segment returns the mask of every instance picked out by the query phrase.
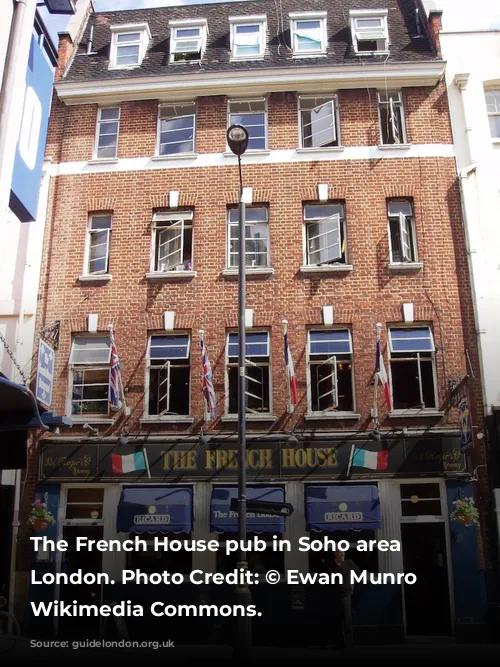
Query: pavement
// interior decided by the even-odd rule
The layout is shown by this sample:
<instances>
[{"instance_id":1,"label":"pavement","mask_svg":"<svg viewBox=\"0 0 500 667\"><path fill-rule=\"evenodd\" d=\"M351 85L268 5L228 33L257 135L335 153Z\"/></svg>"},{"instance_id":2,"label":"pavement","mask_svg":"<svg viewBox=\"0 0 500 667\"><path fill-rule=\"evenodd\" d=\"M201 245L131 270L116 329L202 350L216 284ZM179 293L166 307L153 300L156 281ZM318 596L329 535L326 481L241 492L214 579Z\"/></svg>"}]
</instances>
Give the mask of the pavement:
<instances>
[{"instance_id":1,"label":"pavement","mask_svg":"<svg viewBox=\"0 0 500 667\"><path fill-rule=\"evenodd\" d=\"M343 654L330 648L319 647L299 648L285 648L252 646L248 659L236 658L231 647L208 645L175 645L169 648L136 647L122 648L107 644L98 648L82 647L72 647L71 640L66 647L47 646L49 640L30 640L23 637L12 650L6 639L0 643L0 664L5 665L12 663L32 661L41 662L92 660L147 662L158 661L174 665L231 663L240 664L264 665L270 662L302 665L306 667L311 664L376 664L405 666L414 664L424 667L424 660L429 659L474 667L475 662L480 661L485 665L498 663L500 659L500 644L462 644L451 641L427 641L381 646L359 646L354 648L351 654Z\"/></svg>"}]
</instances>

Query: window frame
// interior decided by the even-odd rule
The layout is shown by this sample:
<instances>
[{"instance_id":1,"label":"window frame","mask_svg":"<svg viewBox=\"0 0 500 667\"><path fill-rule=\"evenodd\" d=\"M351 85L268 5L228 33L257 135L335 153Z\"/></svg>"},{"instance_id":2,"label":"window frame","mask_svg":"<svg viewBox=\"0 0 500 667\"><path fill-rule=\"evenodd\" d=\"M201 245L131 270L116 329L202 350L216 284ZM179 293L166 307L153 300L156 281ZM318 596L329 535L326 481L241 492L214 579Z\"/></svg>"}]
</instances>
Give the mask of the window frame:
<instances>
[{"instance_id":1,"label":"window frame","mask_svg":"<svg viewBox=\"0 0 500 667\"><path fill-rule=\"evenodd\" d=\"M263 328L246 332L245 342L248 346L249 338L254 334L261 334L265 333L267 336L268 355L248 355L248 357L260 357L268 361L259 365L254 361L244 365L252 366L265 367L269 368L268 377L268 384L269 406L268 410L261 412L247 408L245 412L246 415L257 415L263 417L271 415L273 408L273 394L272 371L272 340L270 331ZM229 367L238 369L238 357L236 357L236 362L229 362L230 357L228 353L229 347L230 336L238 336L238 331L228 330L225 336L224 363L225 411L225 416L234 415L238 413L229 411L230 403L230 396Z\"/></svg>"},{"instance_id":2,"label":"window frame","mask_svg":"<svg viewBox=\"0 0 500 667\"><path fill-rule=\"evenodd\" d=\"M302 207L303 243L303 266L307 268L336 267L334 266L348 266L348 252L345 203L343 200L330 200L326 202L303 202ZM309 263L309 258L308 241L309 241L307 229L308 225L317 223L328 220L338 214L321 218L316 218L306 219L305 215L307 206L342 206L343 210L343 216L339 217L340 243L341 258L337 260L333 260L329 262ZM344 249L342 253L342 246Z\"/></svg>"},{"instance_id":3,"label":"window frame","mask_svg":"<svg viewBox=\"0 0 500 667\"><path fill-rule=\"evenodd\" d=\"M429 411L434 412L439 409L438 379L437 376L436 351L434 336L431 324L419 323L414 323L406 325L397 323L388 325L387 330L387 353L389 370L388 374L391 397L392 412L400 413L420 411L424 412ZM406 350L408 355L417 354L416 358L418 371L418 381L420 397L420 407L414 408L395 408L394 395L394 389L392 375L392 363L397 360L402 361L415 361L415 357L393 357L394 354L403 354L403 351L399 352L393 349L393 344L392 331L401 329L412 330L427 330L429 333L429 339L432 345L432 350L428 351L421 350L417 351ZM424 352L428 352L430 356L426 357L431 365L432 369L432 373L434 397L434 406L424 406L423 397L421 359L420 355Z\"/></svg>"},{"instance_id":4,"label":"window frame","mask_svg":"<svg viewBox=\"0 0 500 667\"><path fill-rule=\"evenodd\" d=\"M110 399L110 382L111 360L111 340L109 334L103 333L92 333L76 332L71 335L70 351L68 361L68 388L66 404L66 414L70 415L74 419L80 420L109 419L111 414ZM74 400L73 392L75 373L80 372L85 373L86 370L93 371L108 370L108 393L106 401L108 409L104 412L83 412L73 413L73 406ZM77 339L100 339L109 341L107 361L99 361L94 363L86 361L76 362L73 359L74 345ZM78 403L85 403L82 397ZM85 386L84 382L81 386Z\"/></svg>"},{"instance_id":5,"label":"window frame","mask_svg":"<svg viewBox=\"0 0 500 667\"><path fill-rule=\"evenodd\" d=\"M404 110L404 103L402 91L377 91L377 105L379 128L380 146L401 146L406 145L407 140L406 131L406 126ZM384 142L381 108L383 106L388 106L389 118L391 118L391 100L393 103L393 108L395 107L399 109L400 117L400 129L401 137L399 142L393 141L392 143ZM387 95L390 100L386 102L381 100L382 95ZM394 127L392 126L391 131L393 140L395 138ZM392 95L397 95L398 99L393 101Z\"/></svg>"},{"instance_id":6,"label":"window frame","mask_svg":"<svg viewBox=\"0 0 500 667\"><path fill-rule=\"evenodd\" d=\"M349 14L352 44L355 55L364 56L383 54L388 54L390 45L387 16L388 16L388 9L380 9L378 10L350 10ZM382 25L378 30L384 34L380 38L370 39L370 31L377 32L375 27L368 27L364 29L357 26L357 21L364 19L381 19ZM358 41L377 41L377 47L381 46L378 42L384 40L384 48L378 48L374 50L359 50L358 45ZM359 38L363 33L369 35L364 40Z\"/></svg>"},{"instance_id":7,"label":"window frame","mask_svg":"<svg viewBox=\"0 0 500 667\"><path fill-rule=\"evenodd\" d=\"M196 100L194 101L160 103L158 106L157 127L156 146L155 153L157 157L174 158L178 156L192 155L195 153L196 145L196 125L198 105ZM193 119L193 129L192 150L176 153L161 153L161 126L163 119L161 115L163 109L170 107L175 109L177 106L182 107L191 105L195 108L193 114L186 114L170 117L173 118L183 118L191 115Z\"/></svg>"},{"instance_id":8,"label":"window frame","mask_svg":"<svg viewBox=\"0 0 500 667\"><path fill-rule=\"evenodd\" d=\"M109 274L110 247L111 233L113 226L113 216L111 212L93 212L88 214L84 260L83 275L88 276L104 276ZM90 267L92 242L92 234L100 231L107 231L106 250L106 266L105 270L99 271L90 271ZM94 218L105 218L109 217L109 227L104 230L92 230L91 225Z\"/></svg>"},{"instance_id":9,"label":"window frame","mask_svg":"<svg viewBox=\"0 0 500 667\"><path fill-rule=\"evenodd\" d=\"M175 210L158 210L153 213L151 225L151 231L152 235L150 257L150 273L157 275L168 275L173 273L181 275L186 271L193 271L194 226L194 210L185 209ZM174 224L177 222L182 222L181 246L180 251L181 261L164 271L159 269L159 260L158 256L159 244L158 236L163 229L156 224L170 221ZM190 223L191 237L190 261L189 266L182 269L176 268L182 265L188 260L183 260L186 228L186 223ZM163 230L169 229L169 226L164 226Z\"/></svg>"},{"instance_id":10,"label":"window frame","mask_svg":"<svg viewBox=\"0 0 500 667\"><path fill-rule=\"evenodd\" d=\"M202 62L206 48L208 32L208 25L206 19L182 19L180 20L172 20L168 23L170 31L169 40L169 63L175 63ZM176 47L182 39L200 40L200 49L195 51L175 51ZM190 29L199 29L199 37L184 38L180 38L176 35L178 30L188 30ZM182 60L175 58L176 54L183 54L181 53L192 54L199 54L199 58L190 58Z\"/></svg>"},{"instance_id":11,"label":"window frame","mask_svg":"<svg viewBox=\"0 0 500 667\"><path fill-rule=\"evenodd\" d=\"M264 148L250 148L251 139L249 137L249 146L247 149L246 153L268 151L268 99L266 95L262 97L246 98L229 98L227 101L227 130L232 125L231 118L232 114L231 109L231 103L242 103L263 102L264 104L264 140L265 138ZM230 150L228 145L226 145L226 152L233 154ZM242 112L247 114L256 113L262 113L260 112Z\"/></svg>"},{"instance_id":12,"label":"window frame","mask_svg":"<svg viewBox=\"0 0 500 667\"><path fill-rule=\"evenodd\" d=\"M340 126L340 116L338 98L337 93L329 95L298 95L298 101L297 99L298 109L299 143L299 148L303 150L324 150L333 148L337 148L341 146ZM324 104L318 105L314 108L318 108L329 102L333 103L333 112L335 137L333 145L317 146L312 146L308 147L304 146L304 138L302 114L303 110L301 104L303 100L325 100Z\"/></svg>"},{"instance_id":13,"label":"window frame","mask_svg":"<svg viewBox=\"0 0 500 667\"><path fill-rule=\"evenodd\" d=\"M338 413L355 414L356 410L355 383L354 360L352 331L349 327L322 326L312 326L306 330L306 376L307 398L307 416L319 416L327 418ZM320 365L332 360L335 367L334 375L335 379L335 387L331 393L335 396L334 403L330 409L324 410L312 410L312 382L311 365ZM334 354L330 358L319 363L315 363L311 358L311 333L316 332L347 332L350 351ZM344 356L350 355L351 370L352 402L352 409L347 411L338 409L338 365L344 363L348 362L344 359L337 360L337 354Z\"/></svg>"},{"instance_id":14,"label":"window frame","mask_svg":"<svg viewBox=\"0 0 500 667\"><path fill-rule=\"evenodd\" d=\"M110 26L110 30L112 34L109 65L109 69L131 69L140 67L147 51L147 48L151 39L151 32L147 23L140 23L136 24L129 24ZM139 32L141 37L136 42L139 47L137 59L137 63L121 65L117 63L118 51L118 35L129 34L133 34Z\"/></svg>"},{"instance_id":15,"label":"window frame","mask_svg":"<svg viewBox=\"0 0 500 667\"><path fill-rule=\"evenodd\" d=\"M496 87L484 89L486 110L491 139L495 142L500 142L500 86ZM498 103L496 99L495 100L496 111L489 111L488 108L488 98L487 100L488 93L493 94L498 98ZM498 134L496 135L493 134L490 119L492 117L499 118Z\"/></svg>"},{"instance_id":16,"label":"window frame","mask_svg":"<svg viewBox=\"0 0 500 667\"><path fill-rule=\"evenodd\" d=\"M145 360L145 381L144 404L144 415L146 419L155 420L170 419L190 417L191 410L192 388L192 363L191 359L192 345L192 337L191 332L184 330L176 330L174 331L156 331L148 333ZM185 356L172 358L162 357L161 359L167 359L168 377L168 389L167 387L168 400L167 409L157 414L151 414L149 408L151 385L150 375L152 368L150 353L151 349L151 343L153 338L176 338L187 337L187 350ZM189 368L188 378L189 378L188 401L188 412L184 414L169 412L170 404L171 375L170 372L172 360L184 359L189 362L181 366ZM167 364L163 364L160 369L161 370Z\"/></svg>"},{"instance_id":17,"label":"window frame","mask_svg":"<svg viewBox=\"0 0 500 667\"><path fill-rule=\"evenodd\" d=\"M322 56L327 54L327 27L326 25L327 11L319 11L317 12L293 12L289 13L290 29L290 40L293 57L315 57ZM298 23L305 22L311 22L313 21L320 21L319 29L321 36L321 48L314 50L300 50L297 48L296 33L300 31L298 27Z\"/></svg>"},{"instance_id":18,"label":"window frame","mask_svg":"<svg viewBox=\"0 0 500 667\"><path fill-rule=\"evenodd\" d=\"M256 205L247 206L245 210L252 209L262 209L266 211L266 222L259 222L249 221L245 216L245 240L247 240L246 233L246 227L254 225L265 225L267 229L266 246L266 264L251 266L245 264L245 270L260 269L267 269L271 268L270 259L270 233L269 210L268 204ZM236 252L236 264L231 265L231 258L234 253L231 253L231 228L236 227L237 230L239 226L239 221L232 222L230 219L231 211L239 211L238 207L230 206L227 209L226 238L227 236L226 251L226 270L234 270L239 268L239 256ZM246 247L245 249L245 260L247 255ZM256 253L247 253L251 255Z\"/></svg>"},{"instance_id":19,"label":"window frame","mask_svg":"<svg viewBox=\"0 0 500 667\"><path fill-rule=\"evenodd\" d=\"M252 16L239 16L229 17L230 29L230 60L234 61L259 60L264 58L267 45L267 15L254 15ZM255 55L237 55L237 44L235 44L235 36L238 28L244 26L258 26L259 30L259 53Z\"/></svg>"},{"instance_id":20,"label":"window frame","mask_svg":"<svg viewBox=\"0 0 500 667\"><path fill-rule=\"evenodd\" d=\"M388 229L389 257L391 265L404 266L410 266L419 263L416 229L414 200L411 198L388 198L386 201L386 209ZM409 227L409 234L411 242L411 249L413 254L413 258L405 260L404 249L404 243L402 231L403 224L402 216L405 214L399 213L400 243L400 248L401 260L397 261L394 257L394 250L392 242L391 221L397 225L396 216L389 215L389 206L391 202L396 203L396 202L407 203L411 206L412 215L408 221L408 216L404 216Z\"/></svg>"},{"instance_id":21,"label":"window frame","mask_svg":"<svg viewBox=\"0 0 500 667\"><path fill-rule=\"evenodd\" d=\"M98 107L96 122L96 126L94 143L93 158L95 160L116 160L118 156L118 146L120 129L121 109L120 105L113 105L109 106L102 106ZM115 152L114 156L99 157L99 140L101 135L100 130L104 123L116 122L117 124L116 139ZM115 120L101 120L102 110L108 110L110 109L118 109L118 118Z\"/></svg>"}]
</instances>

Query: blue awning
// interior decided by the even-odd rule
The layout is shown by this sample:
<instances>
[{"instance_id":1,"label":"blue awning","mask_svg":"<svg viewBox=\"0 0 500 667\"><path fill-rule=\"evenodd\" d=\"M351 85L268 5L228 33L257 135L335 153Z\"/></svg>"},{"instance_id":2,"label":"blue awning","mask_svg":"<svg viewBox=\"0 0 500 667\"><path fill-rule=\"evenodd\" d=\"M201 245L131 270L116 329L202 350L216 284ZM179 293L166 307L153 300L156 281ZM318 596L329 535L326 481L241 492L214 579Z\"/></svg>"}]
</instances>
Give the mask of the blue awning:
<instances>
[{"instance_id":1,"label":"blue awning","mask_svg":"<svg viewBox=\"0 0 500 667\"><path fill-rule=\"evenodd\" d=\"M305 492L305 503L306 531L327 531L373 529L381 529L381 510L378 489L376 485L334 485L330 486L307 486Z\"/></svg>"},{"instance_id":2,"label":"blue awning","mask_svg":"<svg viewBox=\"0 0 500 667\"><path fill-rule=\"evenodd\" d=\"M191 533L193 524L193 493L191 488L165 487L126 487L122 491L117 514L117 532L149 533L158 532L165 533Z\"/></svg>"},{"instance_id":3,"label":"blue awning","mask_svg":"<svg viewBox=\"0 0 500 667\"><path fill-rule=\"evenodd\" d=\"M221 533L225 532L238 533L238 512L230 511L231 498L238 498L238 488L216 487L212 491L210 514L210 531ZM285 533L285 519L281 516L272 516L247 512L247 532L263 533L268 532ZM247 487L247 500L255 500L281 503L285 502L285 493L283 488L277 487L255 488Z\"/></svg>"}]
</instances>

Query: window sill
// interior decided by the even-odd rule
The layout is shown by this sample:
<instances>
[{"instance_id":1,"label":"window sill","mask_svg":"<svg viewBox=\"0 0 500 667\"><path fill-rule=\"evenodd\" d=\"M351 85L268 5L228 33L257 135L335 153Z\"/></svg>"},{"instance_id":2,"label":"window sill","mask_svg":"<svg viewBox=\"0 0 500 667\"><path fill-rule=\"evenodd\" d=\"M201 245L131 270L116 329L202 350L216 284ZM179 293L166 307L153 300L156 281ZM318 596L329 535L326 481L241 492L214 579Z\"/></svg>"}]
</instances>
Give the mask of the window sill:
<instances>
[{"instance_id":1,"label":"window sill","mask_svg":"<svg viewBox=\"0 0 500 667\"><path fill-rule=\"evenodd\" d=\"M248 149L245 153L246 156L251 155L255 155L260 156L258 155L266 156L271 154L271 151L267 149ZM224 158L232 157L236 158L237 156L231 152L224 152L223 155Z\"/></svg>"},{"instance_id":2,"label":"window sill","mask_svg":"<svg viewBox=\"0 0 500 667\"><path fill-rule=\"evenodd\" d=\"M112 280L112 275L107 273L105 274L86 274L78 276L78 280L83 283L90 282L107 282Z\"/></svg>"},{"instance_id":3,"label":"window sill","mask_svg":"<svg viewBox=\"0 0 500 667\"><path fill-rule=\"evenodd\" d=\"M268 413L264 413L260 414L245 414L245 421L276 421L277 417ZM238 422L238 414L226 414L222 416L222 422Z\"/></svg>"},{"instance_id":4,"label":"window sill","mask_svg":"<svg viewBox=\"0 0 500 667\"><path fill-rule=\"evenodd\" d=\"M411 144L380 144L382 145L378 145L378 149L381 150L408 150L411 148Z\"/></svg>"},{"instance_id":5,"label":"window sill","mask_svg":"<svg viewBox=\"0 0 500 667\"><path fill-rule=\"evenodd\" d=\"M116 158L94 158L88 161L89 166L90 165L107 164L118 164L120 159Z\"/></svg>"},{"instance_id":6,"label":"window sill","mask_svg":"<svg viewBox=\"0 0 500 667\"><path fill-rule=\"evenodd\" d=\"M355 56L359 57L370 56L385 56L390 55L390 51L386 50L382 51L375 51L369 52L371 51L359 52L355 52Z\"/></svg>"},{"instance_id":7,"label":"window sill","mask_svg":"<svg viewBox=\"0 0 500 667\"><path fill-rule=\"evenodd\" d=\"M238 56L231 56L229 62L244 62L259 61L264 60L264 54L260 54L262 55L257 55L252 57Z\"/></svg>"},{"instance_id":8,"label":"window sill","mask_svg":"<svg viewBox=\"0 0 500 667\"><path fill-rule=\"evenodd\" d=\"M164 155L155 155L151 157L151 161L170 161L178 159L179 160L185 159L185 160L198 158L198 153L178 153L180 154Z\"/></svg>"},{"instance_id":9,"label":"window sill","mask_svg":"<svg viewBox=\"0 0 500 667\"><path fill-rule=\"evenodd\" d=\"M351 272L353 270L353 266L348 264L335 264L337 265L319 266L303 266L299 269L304 274L322 274Z\"/></svg>"},{"instance_id":10,"label":"window sill","mask_svg":"<svg viewBox=\"0 0 500 667\"><path fill-rule=\"evenodd\" d=\"M190 424L194 423L194 417L189 416L175 415L168 415L166 416L153 416L142 418L139 420L141 424L150 424L173 423L181 423Z\"/></svg>"},{"instance_id":11,"label":"window sill","mask_svg":"<svg viewBox=\"0 0 500 667\"><path fill-rule=\"evenodd\" d=\"M109 65L108 70L131 70L139 68L141 66L141 62L136 64L132 65L125 65L119 66L113 65L114 66Z\"/></svg>"},{"instance_id":12,"label":"window sill","mask_svg":"<svg viewBox=\"0 0 500 667\"><path fill-rule=\"evenodd\" d=\"M496 145L500 145L500 137L498 138L493 138L492 140L492 144Z\"/></svg>"},{"instance_id":13,"label":"window sill","mask_svg":"<svg viewBox=\"0 0 500 667\"><path fill-rule=\"evenodd\" d=\"M75 424L81 425L88 424L97 424L110 425L114 424L114 419L107 417L95 417L89 416L69 415L74 425Z\"/></svg>"},{"instance_id":14,"label":"window sill","mask_svg":"<svg viewBox=\"0 0 500 667\"><path fill-rule=\"evenodd\" d=\"M292 55L292 59L306 58L323 57L327 57L327 53L325 49L320 51L306 53L308 52L300 53L295 53Z\"/></svg>"},{"instance_id":15,"label":"window sill","mask_svg":"<svg viewBox=\"0 0 500 667\"><path fill-rule=\"evenodd\" d=\"M318 154L334 152L343 152L346 148L343 146L330 146L326 147L301 147L296 149L296 153L302 154Z\"/></svg>"},{"instance_id":16,"label":"window sill","mask_svg":"<svg viewBox=\"0 0 500 667\"><path fill-rule=\"evenodd\" d=\"M270 267L245 267L245 276L252 277L265 276L269 276L274 274L274 268ZM239 274L239 271L236 267L235 269L231 268L232 269L225 269L221 272L223 276L229 278L237 278Z\"/></svg>"},{"instance_id":17,"label":"window sill","mask_svg":"<svg viewBox=\"0 0 500 667\"><path fill-rule=\"evenodd\" d=\"M445 412L437 409L402 409L400 410L394 410L388 413L388 418L424 417L443 417L445 414Z\"/></svg>"},{"instance_id":18,"label":"window sill","mask_svg":"<svg viewBox=\"0 0 500 667\"><path fill-rule=\"evenodd\" d=\"M423 263L419 262L398 262L396 263L389 263L388 266L389 271L396 272L417 272L423 268Z\"/></svg>"},{"instance_id":19,"label":"window sill","mask_svg":"<svg viewBox=\"0 0 500 667\"><path fill-rule=\"evenodd\" d=\"M317 413L309 413L304 416L306 421L329 420L355 420L357 421L361 419L361 414L352 412L332 411L333 412Z\"/></svg>"},{"instance_id":20,"label":"window sill","mask_svg":"<svg viewBox=\"0 0 500 667\"><path fill-rule=\"evenodd\" d=\"M191 270L187 270L183 271L179 270L180 271L154 272L149 272L145 274L146 280L165 281L173 281L190 280L196 276L198 272Z\"/></svg>"}]
</instances>

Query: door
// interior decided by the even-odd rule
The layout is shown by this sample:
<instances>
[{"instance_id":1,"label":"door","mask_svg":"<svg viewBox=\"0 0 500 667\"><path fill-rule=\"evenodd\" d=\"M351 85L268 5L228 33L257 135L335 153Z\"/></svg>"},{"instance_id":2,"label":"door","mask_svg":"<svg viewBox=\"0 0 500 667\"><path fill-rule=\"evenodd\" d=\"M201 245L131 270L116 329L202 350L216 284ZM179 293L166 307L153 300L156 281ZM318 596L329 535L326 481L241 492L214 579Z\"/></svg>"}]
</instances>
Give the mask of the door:
<instances>
[{"instance_id":1,"label":"door","mask_svg":"<svg viewBox=\"0 0 500 667\"><path fill-rule=\"evenodd\" d=\"M452 634L449 584L446 551L445 523L441 522L427 523L420 522L416 523L402 523L401 527L404 573L415 573L417 580L415 584L404 584L404 594L407 635L434 636L447 636Z\"/></svg>"}]
</instances>

